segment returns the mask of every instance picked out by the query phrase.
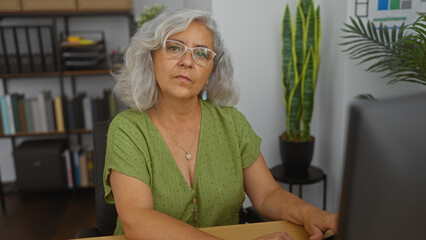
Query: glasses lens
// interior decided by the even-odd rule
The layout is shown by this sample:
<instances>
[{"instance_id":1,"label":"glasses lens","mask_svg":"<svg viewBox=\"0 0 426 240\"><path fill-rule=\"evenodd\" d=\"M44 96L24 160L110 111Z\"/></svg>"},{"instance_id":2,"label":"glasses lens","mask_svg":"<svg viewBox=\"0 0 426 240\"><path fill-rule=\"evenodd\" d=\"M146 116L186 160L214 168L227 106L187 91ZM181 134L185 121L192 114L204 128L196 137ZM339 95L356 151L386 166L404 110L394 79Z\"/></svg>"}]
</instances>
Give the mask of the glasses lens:
<instances>
[{"instance_id":1,"label":"glasses lens","mask_svg":"<svg viewBox=\"0 0 426 240\"><path fill-rule=\"evenodd\" d=\"M201 47L197 47L193 49L193 56L195 61L201 64L205 65L207 64L213 59L214 55L212 51L207 48Z\"/></svg>"},{"instance_id":2,"label":"glasses lens","mask_svg":"<svg viewBox=\"0 0 426 240\"><path fill-rule=\"evenodd\" d=\"M165 52L166 56L173 58L179 58L184 54L185 50L185 46L182 44L178 42L172 41L166 41L166 43Z\"/></svg>"},{"instance_id":3,"label":"glasses lens","mask_svg":"<svg viewBox=\"0 0 426 240\"><path fill-rule=\"evenodd\" d=\"M216 54L211 50L207 48L203 47L188 48L183 44L179 42L172 40L168 40L167 39L165 48L163 48L163 50L166 56L170 58L181 58L185 53L187 49L190 49L192 56L193 60L198 64L202 65L206 65L210 63L212 61Z\"/></svg>"}]
</instances>

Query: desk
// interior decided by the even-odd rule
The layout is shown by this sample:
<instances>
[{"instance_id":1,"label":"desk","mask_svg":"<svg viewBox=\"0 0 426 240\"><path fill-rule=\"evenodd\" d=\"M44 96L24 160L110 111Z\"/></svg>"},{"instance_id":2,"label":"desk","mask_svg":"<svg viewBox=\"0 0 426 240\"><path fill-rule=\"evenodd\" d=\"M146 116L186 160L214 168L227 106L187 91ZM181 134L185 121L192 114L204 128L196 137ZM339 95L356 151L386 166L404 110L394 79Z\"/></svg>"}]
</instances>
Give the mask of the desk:
<instances>
[{"instance_id":1,"label":"desk","mask_svg":"<svg viewBox=\"0 0 426 240\"><path fill-rule=\"evenodd\" d=\"M321 181L324 181L323 188L323 209L326 210L326 197L327 181L327 177L325 173L319 168L314 166L310 166L306 172L307 173L290 173L286 171L283 165L277 165L270 170L272 175L277 181L289 184L289 191L292 192L292 185L299 185L299 197L302 198L302 185L311 184Z\"/></svg>"},{"instance_id":2,"label":"desk","mask_svg":"<svg viewBox=\"0 0 426 240\"><path fill-rule=\"evenodd\" d=\"M227 240L251 240L257 237L268 234L282 231L286 231L295 240L308 240L309 236L302 226L298 225L285 221L272 221L268 222L245 224L224 226L201 228L199 229L214 236ZM82 240L128 240L123 234L119 236L113 236L79 239ZM325 236L333 235L331 232L327 232Z\"/></svg>"}]
</instances>

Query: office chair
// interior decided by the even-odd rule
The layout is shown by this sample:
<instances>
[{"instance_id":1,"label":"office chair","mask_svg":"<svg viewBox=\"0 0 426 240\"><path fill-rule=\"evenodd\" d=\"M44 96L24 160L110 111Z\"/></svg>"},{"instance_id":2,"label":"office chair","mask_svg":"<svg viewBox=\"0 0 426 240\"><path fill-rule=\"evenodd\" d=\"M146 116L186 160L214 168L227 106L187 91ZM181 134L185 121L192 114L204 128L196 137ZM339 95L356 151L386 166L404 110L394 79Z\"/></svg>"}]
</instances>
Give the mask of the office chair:
<instances>
[{"instance_id":1,"label":"office chair","mask_svg":"<svg viewBox=\"0 0 426 240\"><path fill-rule=\"evenodd\" d=\"M106 141L107 131L110 123L112 119L108 120L109 121L98 122L94 124L93 129L94 157L94 171L95 205L96 211L97 227L86 228L78 231L76 238L83 238L92 237L113 235L116 226L117 214L116 210L115 205L107 204L104 199L105 194L103 184L103 174L105 158L106 148Z\"/></svg>"},{"instance_id":2,"label":"office chair","mask_svg":"<svg viewBox=\"0 0 426 240\"><path fill-rule=\"evenodd\" d=\"M98 122L94 124L93 131L94 153L94 167L95 199L95 203L97 223L97 227L86 228L79 230L75 237L76 238L83 238L103 236L113 235L116 225L117 213L115 205L107 204L104 199L103 174L106 150L106 141L108 128L112 119L108 120L109 121ZM251 223L269 221L257 213L253 207L249 207L247 208L241 208L239 212L239 223Z\"/></svg>"}]
</instances>

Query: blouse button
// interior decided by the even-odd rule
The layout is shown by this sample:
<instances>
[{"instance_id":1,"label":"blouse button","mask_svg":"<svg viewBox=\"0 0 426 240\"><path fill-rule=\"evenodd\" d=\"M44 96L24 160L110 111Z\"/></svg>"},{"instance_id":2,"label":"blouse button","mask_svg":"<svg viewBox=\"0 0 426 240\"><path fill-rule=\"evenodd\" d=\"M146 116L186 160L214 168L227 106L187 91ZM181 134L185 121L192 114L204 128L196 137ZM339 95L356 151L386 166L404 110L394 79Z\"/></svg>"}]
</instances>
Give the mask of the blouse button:
<instances>
[{"instance_id":1,"label":"blouse button","mask_svg":"<svg viewBox=\"0 0 426 240\"><path fill-rule=\"evenodd\" d=\"M192 200L193 203L196 203L197 199L194 197Z\"/></svg>"},{"instance_id":2,"label":"blouse button","mask_svg":"<svg viewBox=\"0 0 426 240\"><path fill-rule=\"evenodd\" d=\"M198 217L194 217L194 221L197 222L198 221Z\"/></svg>"},{"instance_id":3,"label":"blouse button","mask_svg":"<svg viewBox=\"0 0 426 240\"><path fill-rule=\"evenodd\" d=\"M196 213L198 212L198 208L194 208L193 212Z\"/></svg>"}]
</instances>

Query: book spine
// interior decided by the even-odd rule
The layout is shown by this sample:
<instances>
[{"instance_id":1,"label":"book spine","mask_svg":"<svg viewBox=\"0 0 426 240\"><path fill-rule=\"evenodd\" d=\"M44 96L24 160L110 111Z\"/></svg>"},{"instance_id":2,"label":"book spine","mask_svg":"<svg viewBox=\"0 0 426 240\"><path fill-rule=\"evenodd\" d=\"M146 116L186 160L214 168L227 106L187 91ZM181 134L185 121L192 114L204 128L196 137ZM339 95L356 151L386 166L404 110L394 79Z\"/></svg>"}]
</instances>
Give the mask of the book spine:
<instances>
[{"instance_id":1,"label":"book spine","mask_svg":"<svg viewBox=\"0 0 426 240\"><path fill-rule=\"evenodd\" d=\"M1 104L0 105L0 136L6 135L4 133L2 119Z\"/></svg>"},{"instance_id":2,"label":"book spine","mask_svg":"<svg viewBox=\"0 0 426 240\"><path fill-rule=\"evenodd\" d=\"M56 124L56 130L59 132L64 132L65 130L64 117L63 112L62 101L62 97L60 96L56 96L54 99L55 116Z\"/></svg>"},{"instance_id":3,"label":"book spine","mask_svg":"<svg viewBox=\"0 0 426 240\"><path fill-rule=\"evenodd\" d=\"M11 105L13 116L14 121L15 133L18 133L22 131L21 128L20 123L19 112L18 105L18 101L19 95L17 94L11 94L10 97Z\"/></svg>"},{"instance_id":4,"label":"book spine","mask_svg":"<svg viewBox=\"0 0 426 240\"><path fill-rule=\"evenodd\" d=\"M34 132L34 123L33 118L32 107L31 100L30 99L26 99L24 100L24 104L26 119L26 123L27 131L30 132Z\"/></svg>"},{"instance_id":5,"label":"book spine","mask_svg":"<svg viewBox=\"0 0 426 240\"><path fill-rule=\"evenodd\" d=\"M45 103L47 124L48 131L52 131L51 132L55 131L55 120L54 116L53 103L52 99L46 99Z\"/></svg>"},{"instance_id":6,"label":"book spine","mask_svg":"<svg viewBox=\"0 0 426 240\"><path fill-rule=\"evenodd\" d=\"M65 162L66 170L67 180L68 188L70 188L70 189L74 187L73 180L72 170L71 159L70 152L67 148L64 152L65 158Z\"/></svg>"},{"instance_id":7,"label":"book spine","mask_svg":"<svg viewBox=\"0 0 426 240\"><path fill-rule=\"evenodd\" d=\"M74 107L74 99L70 99L66 101L67 105L66 109L67 109L68 128L69 130L73 130L76 129L75 123L75 119L74 112L75 114Z\"/></svg>"},{"instance_id":8,"label":"book spine","mask_svg":"<svg viewBox=\"0 0 426 240\"><path fill-rule=\"evenodd\" d=\"M7 103L6 96L2 96L0 99L0 100L2 115L3 130L5 135L7 135L11 134L10 129L10 122L9 124L10 119L8 115L9 113L7 107Z\"/></svg>"},{"instance_id":9,"label":"book spine","mask_svg":"<svg viewBox=\"0 0 426 240\"><path fill-rule=\"evenodd\" d=\"M109 108L110 118L114 117L117 113L117 104L116 99L113 93L111 92L110 91L108 96L109 104Z\"/></svg>"},{"instance_id":10,"label":"book spine","mask_svg":"<svg viewBox=\"0 0 426 240\"><path fill-rule=\"evenodd\" d=\"M34 127L34 132L40 132L42 131L41 122L40 116L39 105L36 99L32 100L31 101L31 106L33 115Z\"/></svg>"},{"instance_id":11,"label":"book spine","mask_svg":"<svg viewBox=\"0 0 426 240\"><path fill-rule=\"evenodd\" d=\"M80 152L79 149L76 149L74 150L73 151L74 170L74 177L76 184L77 187L81 187L80 167L79 152Z\"/></svg>"},{"instance_id":12,"label":"book spine","mask_svg":"<svg viewBox=\"0 0 426 240\"><path fill-rule=\"evenodd\" d=\"M21 97L18 101L18 105L19 119L20 129L21 127L21 132L28 132L28 130L26 124L26 119L25 108L24 103L25 105L25 100L22 98Z\"/></svg>"},{"instance_id":13,"label":"book spine","mask_svg":"<svg viewBox=\"0 0 426 240\"><path fill-rule=\"evenodd\" d=\"M45 132L49 131L48 130L47 122L46 103L45 103L46 101L44 93L42 92L37 95L37 100L38 108L40 112L39 116L40 120L40 124L41 128L40 131Z\"/></svg>"},{"instance_id":14,"label":"book spine","mask_svg":"<svg viewBox=\"0 0 426 240\"><path fill-rule=\"evenodd\" d=\"M89 149L87 150L86 151L87 160L88 176L89 186L94 186L94 166L93 153L93 149Z\"/></svg>"},{"instance_id":15,"label":"book spine","mask_svg":"<svg viewBox=\"0 0 426 240\"><path fill-rule=\"evenodd\" d=\"M15 134L16 132L14 121L14 117L13 113L11 100L11 96L9 94L4 97L6 97L6 101L8 113L9 119L10 130L10 134Z\"/></svg>"},{"instance_id":16,"label":"book spine","mask_svg":"<svg viewBox=\"0 0 426 240\"><path fill-rule=\"evenodd\" d=\"M87 160L85 152L82 152L79 157L80 169L81 186L84 187L88 187L89 185L88 177Z\"/></svg>"},{"instance_id":17,"label":"book spine","mask_svg":"<svg viewBox=\"0 0 426 240\"><path fill-rule=\"evenodd\" d=\"M93 128L93 122L92 109L92 105L91 100L89 97L85 97L83 100L83 104L84 120L84 125L85 129L92 130Z\"/></svg>"}]
</instances>

